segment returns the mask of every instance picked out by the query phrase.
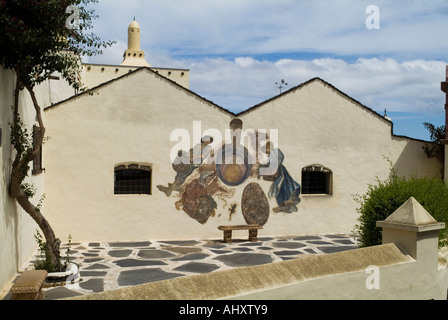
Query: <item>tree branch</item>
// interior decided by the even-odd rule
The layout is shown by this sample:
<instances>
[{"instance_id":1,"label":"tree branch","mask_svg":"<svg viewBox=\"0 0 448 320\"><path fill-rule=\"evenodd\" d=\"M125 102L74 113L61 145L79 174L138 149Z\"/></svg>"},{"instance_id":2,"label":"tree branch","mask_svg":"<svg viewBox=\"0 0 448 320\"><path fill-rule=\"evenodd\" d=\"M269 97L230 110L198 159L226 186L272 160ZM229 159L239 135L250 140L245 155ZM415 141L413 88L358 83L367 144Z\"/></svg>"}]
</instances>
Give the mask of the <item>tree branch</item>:
<instances>
[{"instance_id":1,"label":"tree branch","mask_svg":"<svg viewBox=\"0 0 448 320\"><path fill-rule=\"evenodd\" d=\"M45 129L43 121L40 107L35 94L32 88L28 86L26 88L30 94L32 99L34 108L36 112L36 114L40 129L40 134L37 141L36 145L29 157L29 161L31 161L35 159L39 152L42 147L46 129Z\"/></svg>"},{"instance_id":2,"label":"tree branch","mask_svg":"<svg viewBox=\"0 0 448 320\"><path fill-rule=\"evenodd\" d=\"M14 112L14 122L12 126L15 140L15 146L17 153L13 165L11 176L9 192L12 197L15 198L20 205L32 218L38 225L45 235L47 250L50 254L51 263L58 272L61 268L60 255L60 240L56 237L54 232L47 220L41 213L39 208L31 203L28 196L21 186L24 179L28 173L29 169L28 163L34 160L38 154L42 145L45 133L45 129L43 121L40 107L35 94L32 88L28 86L26 88L31 97L40 128L40 134L34 146L30 148L23 155L24 147L19 144L22 142L20 135L19 111L18 113L19 101L19 97L21 86L19 78L17 78L15 91Z\"/></svg>"},{"instance_id":3,"label":"tree branch","mask_svg":"<svg viewBox=\"0 0 448 320\"><path fill-rule=\"evenodd\" d=\"M21 145L20 133L19 114L18 110L19 106L19 96L21 84L18 76L15 92L14 118L13 129L13 134L15 138L15 146L17 153L14 162L11 176L10 193L15 199L19 194L20 187L23 180L26 176L28 174L29 168L28 164L36 159L40 151L45 135L45 129L42 117L41 108L40 107L33 89L29 85L26 88L31 97L36 114L40 129L35 145L27 150Z\"/></svg>"}]
</instances>

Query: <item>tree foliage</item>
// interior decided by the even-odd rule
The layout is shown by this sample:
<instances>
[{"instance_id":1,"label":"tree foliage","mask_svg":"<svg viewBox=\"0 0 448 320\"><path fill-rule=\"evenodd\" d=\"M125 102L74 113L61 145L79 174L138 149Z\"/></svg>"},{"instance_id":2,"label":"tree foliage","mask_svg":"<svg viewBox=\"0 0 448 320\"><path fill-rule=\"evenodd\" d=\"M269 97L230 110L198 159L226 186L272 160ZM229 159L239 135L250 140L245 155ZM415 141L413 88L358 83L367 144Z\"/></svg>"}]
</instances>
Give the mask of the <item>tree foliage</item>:
<instances>
[{"instance_id":1,"label":"tree foliage","mask_svg":"<svg viewBox=\"0 0 448 320\"><path fill-rule=\"evenodd\" d=\"M445 126L437 127L430 123L426 122L423 124L430 134L430 141L432 142L426 144L422 147L424 151L428 158L436 158L442 162L444 162L445 156L444 150L444 146L441 142L442 139L445 139Z\"/></svg>"},{"instance_id":2,"label":"tree foliage","mask_svg":"<svg viewBox=\"0 0 448 320\"><path fill-rule=\"evenodd\" d=\"M386 181L377 180L377 184L368 186L368 191L363 195L358 195L354 198L359 204L358 212L361 214L358 220L359 224L356 225L354 232L360 235L359 244L362 247L378 245L382 243L382 229L376 226L376 222L384 220L393 213L410 198L413 197L439 222L446 222L447 228L439 232L439 246L448 244L448 187L441 179L434 177L419 177L413 176L407 177L399 176L393 169L390 176Z\"/></svg>"},{"instance_id":3,"label":"tree foliage","mask_svg":"<svg viewBox=\"0 0 448 320\"><path fill-rule=\"evenodd\" d=\"M81 85L77 73L80 67L79 57L96 55L102 53L101 49L110 46L113 42L101 41L98 36L87 31L93 27L93 19L97 18L93 10L88 8L89 3L97 3L97 0L0 0L0 21L1 25L0 40L0 62L4 68L14 70L20 80L21 86L32 88L48 79L50 75L56 72L61 73L66 80L74 87L80 89ZM67 23L72 15L79 21L79 28L69 28ZM66 12L71 5L77 8L76 16Z\"/></svg>"}]
</instances>

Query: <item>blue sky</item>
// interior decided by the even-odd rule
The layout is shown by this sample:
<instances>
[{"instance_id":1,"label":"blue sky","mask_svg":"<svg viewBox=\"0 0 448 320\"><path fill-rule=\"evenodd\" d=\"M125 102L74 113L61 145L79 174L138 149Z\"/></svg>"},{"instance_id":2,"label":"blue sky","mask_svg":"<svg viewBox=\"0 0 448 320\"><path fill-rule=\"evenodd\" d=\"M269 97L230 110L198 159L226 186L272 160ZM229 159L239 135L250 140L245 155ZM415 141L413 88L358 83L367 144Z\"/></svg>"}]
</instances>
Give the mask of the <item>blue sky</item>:
<instances>
[{"instance_id":1,"label":"blue sky","mask_svg":"<svg viewBox=\"0 0 448 320\"><path fill-rule=\"evenodd\" d=\"M448 2L444 0L368 0L268 0L101 0L93 7L99 15L93 31L105 40L116 40L117 44L106 50L102 56L91 58L87 62L114 64L120 64L127 45L127 27L135 16L142 29L142 46L152 67L190 68L190 89L202 96L229 110L239 112L280 93L275 84L284 78L288 84L286 90L315 77L321 78L380 114L385 110L394 123L394 133L428 141L429 135L422 122L430 122L437 126L444 125L444 110L445 98L439 83L445 80L445 68L448 63L448 41L443 32L448 29ZM367 29L366 21L372 13L366 13L366 8L373 3L379 10L380 29Z\"/></svg>"}]
</instances>

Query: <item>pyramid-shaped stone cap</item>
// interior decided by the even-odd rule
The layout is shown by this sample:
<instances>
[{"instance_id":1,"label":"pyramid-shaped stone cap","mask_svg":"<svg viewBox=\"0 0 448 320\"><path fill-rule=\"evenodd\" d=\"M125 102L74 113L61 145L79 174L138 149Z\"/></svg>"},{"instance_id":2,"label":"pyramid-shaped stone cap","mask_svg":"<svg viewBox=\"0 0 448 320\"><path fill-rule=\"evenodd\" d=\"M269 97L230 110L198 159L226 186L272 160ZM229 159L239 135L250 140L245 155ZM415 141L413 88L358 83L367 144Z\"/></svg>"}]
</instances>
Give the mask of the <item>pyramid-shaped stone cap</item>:
<instances>
[{"instance_id":1,"label":"pyramid-shaped stone cap","mask_svg":"<svg viewBox=\"0 0 448 320\"><path fill-rule=\"evenodd\" d=\"M377 227L400 229L419 232L444 229L446 224L437 222L415 198L412 197L407 201L393 213L384 221L379 221L376 223Z\"/></svg>"}]
</instances>

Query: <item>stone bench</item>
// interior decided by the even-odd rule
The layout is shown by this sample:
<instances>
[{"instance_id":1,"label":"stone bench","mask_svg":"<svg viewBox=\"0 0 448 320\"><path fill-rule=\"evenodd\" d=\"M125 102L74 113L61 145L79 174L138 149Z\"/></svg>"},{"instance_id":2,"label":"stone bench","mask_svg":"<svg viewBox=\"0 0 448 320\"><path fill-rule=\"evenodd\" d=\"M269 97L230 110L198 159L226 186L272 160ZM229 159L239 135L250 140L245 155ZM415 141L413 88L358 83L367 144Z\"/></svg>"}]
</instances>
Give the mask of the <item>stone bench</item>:
<instances>
[{"instance_id":1,"label":"stone bench","mask_svg":"<svg viewBox=\"0 0 448 320\"><path fill-rule=\"evenodd\" d=\"M258 225L235 225L231 226L219 226L218 229L224 232L224 242L227 243L232 242L232 231L235 230L249 230L249 241L254 242L258 241L257 240L257 236L258 230L263 228L262 226Z\"/></svg>"},{"instance_id":2,"label":"stone bench","mask_svg":"<svg viewBox=\"0 0 448 320\"><path fill-rule=\"evenodd\" d=\"M42 290L43 285L48 274L46 270L29 270L23 272L18 278L13 285L10 291L12 295L12 300L44 300L45 296Z\"/></svg>"}]
</instances>

